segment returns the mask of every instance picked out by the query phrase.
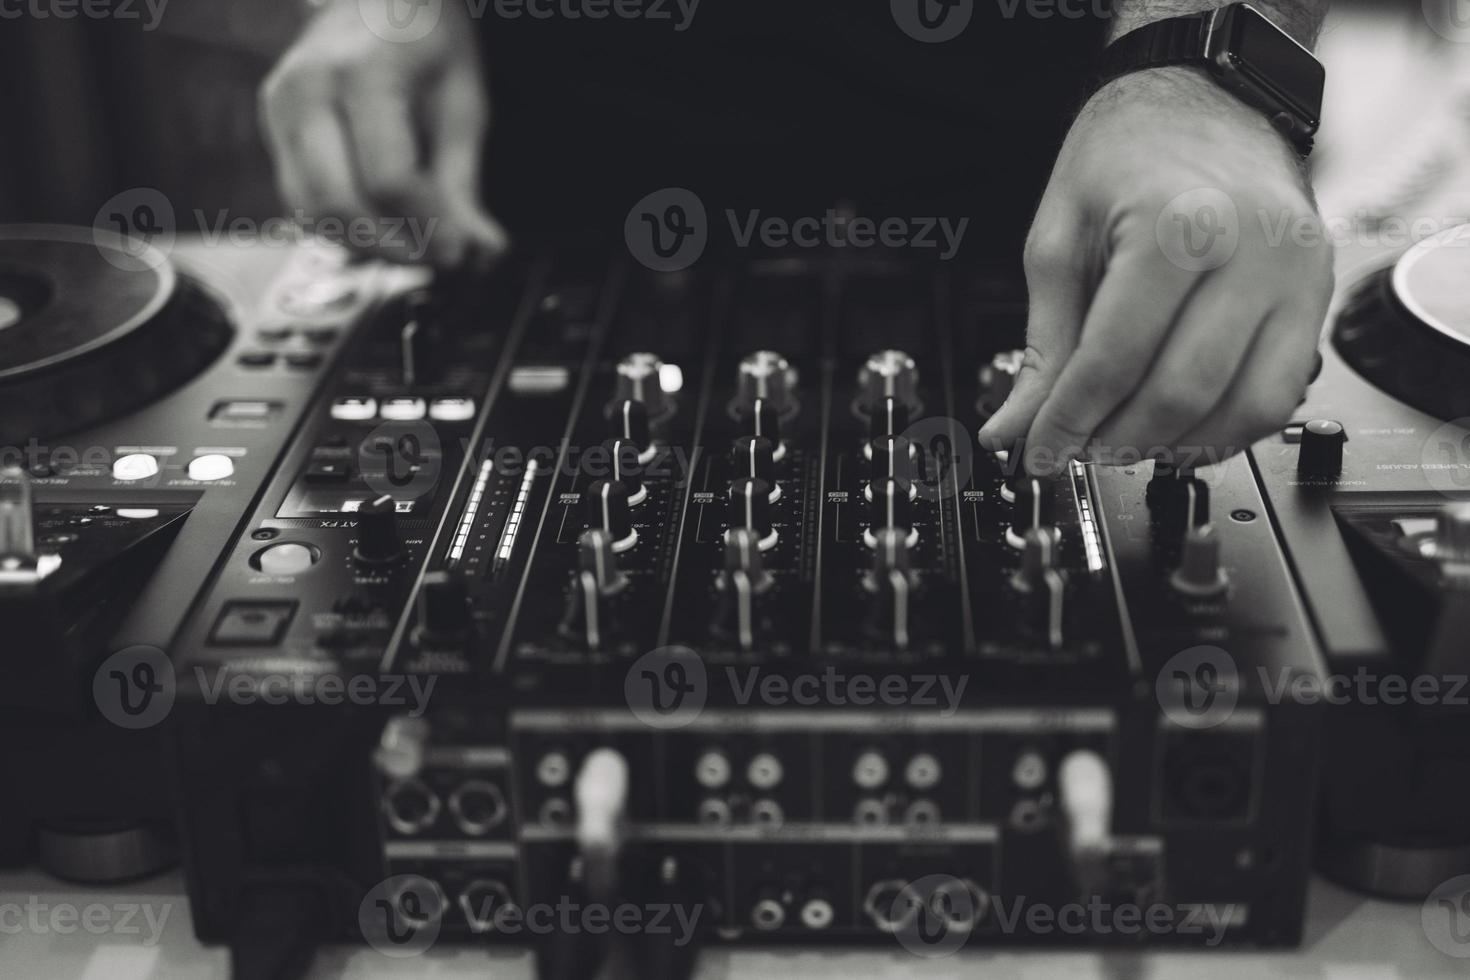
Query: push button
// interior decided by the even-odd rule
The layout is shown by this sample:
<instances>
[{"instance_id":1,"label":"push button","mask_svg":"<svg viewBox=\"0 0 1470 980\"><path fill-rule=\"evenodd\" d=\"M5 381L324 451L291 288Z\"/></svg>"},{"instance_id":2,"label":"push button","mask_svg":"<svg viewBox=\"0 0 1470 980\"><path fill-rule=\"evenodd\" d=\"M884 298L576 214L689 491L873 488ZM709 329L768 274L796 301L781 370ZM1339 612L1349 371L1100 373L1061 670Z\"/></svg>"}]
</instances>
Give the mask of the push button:
<instances>
[{"instance_id":1,"label":"push button","mask_svg":"<svg viewBox=\"0 0 1470 980\"><path fill-rule=\"evenodd\" d=\"M150 479L157 476L160 471L159 461L153 455L137 453L123 456L114 461L112 473L115 480L129 482Z\"/></svg>"},{"instance_id":2,"label":"push button","mask_svg":"<svg viewBox=\"0 0 1470 980\"><path fill-rule=\"evenodd\" d=\"M297 605L296 601L249 601L228 603L221 613L210 636L210 642L215 645L250 646L271 646L278 643L293 618Z\"/></svg>"},{"instance_id":3,"label":"push button","mask_svg":"<svg viewBox=\"0 0 1470 980\"><path fill-rule=\"evenodd\" d=\"M347 396L338 398L333 402L330 412L332 418L342 421L363 421L375 418L378 410L378 405L374 398L362 396Z\"/></svg>"},{"instance_id":4,"label":"push button","mask_svg":"<svg viewBox=\"0 0 1470 980\"><path fill-rule=\"evenodd\" d=\"M226 479L233 475L235 469L233 460L228 456L220 454L205 454L195 458L189 463L187 471L189 478L196 481L207 482Z\"/></svg>"}]
</instances>

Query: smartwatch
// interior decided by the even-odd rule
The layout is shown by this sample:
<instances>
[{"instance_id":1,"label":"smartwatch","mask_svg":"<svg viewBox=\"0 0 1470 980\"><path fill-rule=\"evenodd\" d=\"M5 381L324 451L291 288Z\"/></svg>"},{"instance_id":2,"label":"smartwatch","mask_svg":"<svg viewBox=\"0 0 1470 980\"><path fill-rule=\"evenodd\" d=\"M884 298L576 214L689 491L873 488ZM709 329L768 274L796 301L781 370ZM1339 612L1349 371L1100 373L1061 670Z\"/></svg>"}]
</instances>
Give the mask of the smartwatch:
<instances>
[{"instance_id":1,"label":"smartwatch","mask_svg":"<svg viewBox=\"0 0 1470 980\"><path fill-rule=\"evenodd\" d=\"M1241 1L1198 14L1156 21L1127 33L1108 46L1103 53L1097 87L1121 75L1145 69L1175 65L1204 67L1213 79L1244 102L1265 113L1304 158L1310 153L1320 118L1325 69L1312 53L1255 8Z\"/></svg>"}]
</instances>

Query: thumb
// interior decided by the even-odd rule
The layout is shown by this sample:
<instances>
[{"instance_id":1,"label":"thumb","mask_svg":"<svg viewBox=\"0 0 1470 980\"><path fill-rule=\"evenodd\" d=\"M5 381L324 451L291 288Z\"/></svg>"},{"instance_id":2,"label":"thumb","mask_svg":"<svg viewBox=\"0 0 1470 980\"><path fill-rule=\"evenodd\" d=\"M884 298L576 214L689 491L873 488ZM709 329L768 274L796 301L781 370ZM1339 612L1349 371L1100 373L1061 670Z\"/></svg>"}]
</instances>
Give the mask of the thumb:
<instances>
[{"instance_id":1,"label":"thumb","mask_svg":"<svg viewBox=\"0 0 1470 980\"><path fill-rule=\"evenodd\" d=\"M1032 241L1028 241L1026 264L1029 299L1024 357L1012 391L1004 403L982 427L978 437L980 444L991 451L1010 449L1025 436L1063 368L1075 350L1085 309L1081 264L1071 252L1071 242L1063 246L1067 251L1046 251L1036 247L1034 231Z\"/></svg>"}]
</instances>

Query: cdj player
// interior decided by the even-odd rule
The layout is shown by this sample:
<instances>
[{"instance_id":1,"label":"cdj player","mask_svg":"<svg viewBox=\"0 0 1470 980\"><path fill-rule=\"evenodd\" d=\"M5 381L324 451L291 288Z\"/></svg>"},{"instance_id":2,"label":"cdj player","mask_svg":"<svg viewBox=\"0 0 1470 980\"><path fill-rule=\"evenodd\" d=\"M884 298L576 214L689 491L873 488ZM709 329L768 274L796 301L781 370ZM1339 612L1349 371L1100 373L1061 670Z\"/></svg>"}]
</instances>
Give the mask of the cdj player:
<instances>
[{"instance_id":1,"label":"cdj player","mask_svg":"<svg viewBox=\"0 0 1470 980\"><path fill-rule=\"evenodd\" d=\"M232 945L238 977L287 975L319 941L365 941L397 953L437 942L531 942L545 976L590 976L609 944L586 930L525 928L535 908L617 902L693 909L687 945L647 930L628 941L650 975L679 975L701 942L901 943L914 950L1000 943L1287 945L1299 941L1314 841L1328 872L1376 892L1420 896L1470 863L1469 751L1453 701L1396 707L1323 697L1345 673L1452 679L1464 674L1470 485L1463 229L1426 242L1346 283L1317 378L1292 425L1241 456L1179 465L1074 466L1060 479L1035 478L974 440L1016 373L1026 304L1020 283L996 270L838 251L711 253L690 270L654 273L600 242L528 246L486 279L433 280L317 247L218 248L181 240L169 256L91 232L28 226L0 236L1 601L10 637L4 725L41 735L33 757L6 756L5 846L73 877L135 877L167 861L176 825L199 936ZM1150 911L1156 930L1058 929L1016 910L1091 902Z\"/></svg>"}]
</instances>

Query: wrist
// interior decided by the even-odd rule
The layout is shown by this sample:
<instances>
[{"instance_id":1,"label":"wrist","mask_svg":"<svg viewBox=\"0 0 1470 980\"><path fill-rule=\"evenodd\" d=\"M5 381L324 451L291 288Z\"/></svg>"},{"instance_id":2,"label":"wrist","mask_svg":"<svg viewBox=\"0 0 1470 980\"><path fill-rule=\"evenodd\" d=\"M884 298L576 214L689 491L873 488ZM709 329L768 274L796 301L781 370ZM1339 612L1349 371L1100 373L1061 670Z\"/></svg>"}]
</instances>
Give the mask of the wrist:
<instances>
[{"instance_id":1,"label":"wrist","mask_svg":"<svg viewBox=\"0 0 1470 980\"><path fill-rule=\"evenodd\" d=\"M1119 0L1111 18L1107 39L1109 43L1136 29L1161 20L1205 12L1227 5L1232 0ZM1250 0L1251 4L1277 26L1292 36L1297 42L1310 49L1314 46L1326 12L1327 0Z\"/></svg>"}]
</instances>

